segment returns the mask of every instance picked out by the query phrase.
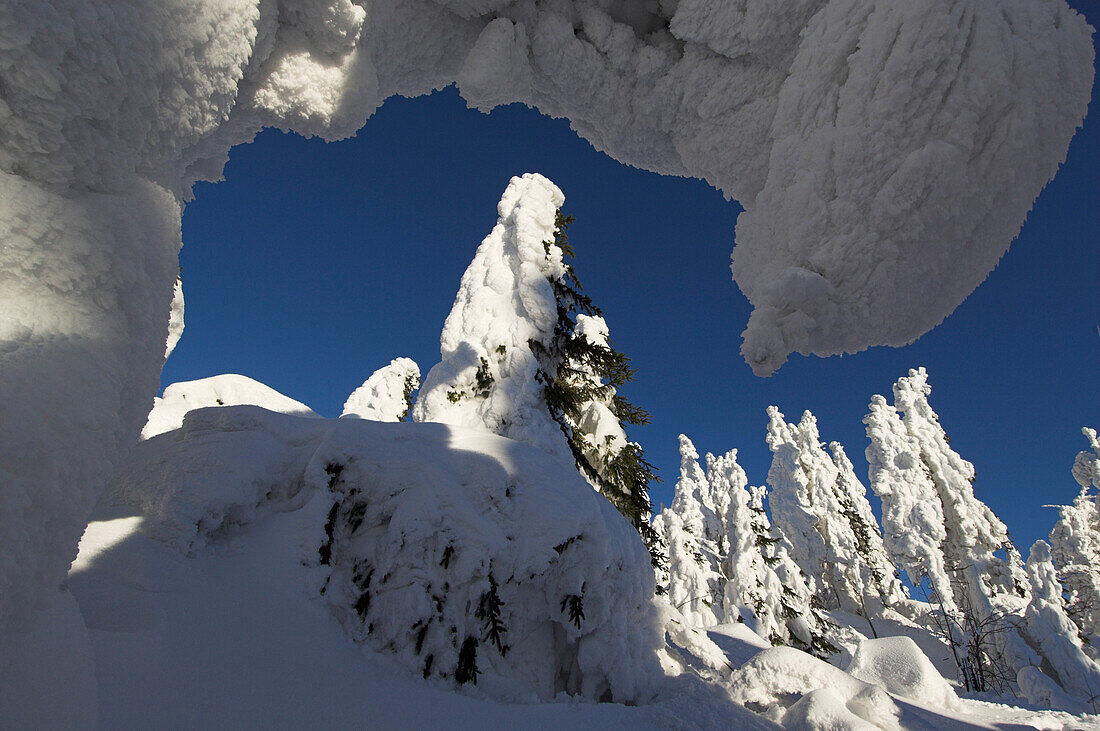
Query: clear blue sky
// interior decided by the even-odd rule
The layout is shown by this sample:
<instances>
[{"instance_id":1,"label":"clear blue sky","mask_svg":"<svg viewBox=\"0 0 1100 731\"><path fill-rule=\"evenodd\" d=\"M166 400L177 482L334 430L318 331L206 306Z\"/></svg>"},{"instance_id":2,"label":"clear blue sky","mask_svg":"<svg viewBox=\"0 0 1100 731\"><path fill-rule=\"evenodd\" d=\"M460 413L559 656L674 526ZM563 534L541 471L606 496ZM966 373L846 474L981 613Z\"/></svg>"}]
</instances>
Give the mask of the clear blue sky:
<instances>
[{"instance_id":1,"label":"clear blue sky","mask_svg":"<svg viewBox=\"0 0 1100 731\"><path fill-rule=\"evenodd\" d=\"M1100 212L1100 122L1095 102L1059 176L1041 195L1018 240L987 281L938 328L904 349L875 348L853 356L826 359L796 356L768 380L754 377L737 352L750 307L728 274L737 206L700 181L658 176L619 164L574 135L566 123L514 104L485 115L468 109L453 88L422 99L389 99L353 140L328 144L270 130L231 153L224 183L198 185L184 216L182 266L187 305L185 335L163 371L162 384L231 372L249 375L329 416L337 416L347 395L379 367L400 354L414 358L425 373L439 358L438 337L464 269L495 221L495 205L510 176L531 171L543 173L564 190L581 283L605 313L615 345L630 356L639 376L622 393L654 416L651 425L631 430L665 481L651 492L655 504L670 501L678 470L677 434L686 432L702 452L737 448L752 483L764 482L771 455L764 443L765 407L775 403L793 420L806 408L817 414L823 439L842 442L865 479L863 416L872 393L883 393L912 366L929 368L933 404L956 449L977 467L976 493L1007 523L1023 552L1048 531L1056 516L1041 505L1071 500L1078 490L1069 473L1074 455L1085 446L1080 426L1100 426ZM1096 27L1100 22L1096 3L1073 2Z\"/></svg>"}]
</instances>

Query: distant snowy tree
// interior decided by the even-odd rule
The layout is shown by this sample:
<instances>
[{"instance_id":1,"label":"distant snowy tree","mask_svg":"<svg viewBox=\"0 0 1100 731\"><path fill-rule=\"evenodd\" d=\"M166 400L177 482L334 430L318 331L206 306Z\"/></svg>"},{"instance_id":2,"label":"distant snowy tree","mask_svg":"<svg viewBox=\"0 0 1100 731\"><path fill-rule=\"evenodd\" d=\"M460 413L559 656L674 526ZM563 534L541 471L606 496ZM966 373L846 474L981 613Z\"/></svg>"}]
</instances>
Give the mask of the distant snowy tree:
<instances>
[{"instance_id":1,"label":"distant snowy tree","mask_svg":"<svg viewBox=\"0 0 1100 731\"><path fill-rule=\"evenodd\" d=\"M1066 593L1066 611L1089 643L1089 649L1096 653L1100 644L1100 511L1095 490L1100 484L1100 444L1095 430L1086 427L1083 431L1093 450L1079 453L1074 463L1073 474L1082 489L1071 506L1059 506L1060 517L1050 534L1053 558Z\"/></svg>"},{"instance_id":2,"label":"distant snowy tree","mask_svg":"<svg viewBox=\"0 0 1100 731\"><path fill-rule=\"evenodd\" d=\"M855 540L855 548L857 559L849 569L857 574L852 584L858 583L863 604L860 614L868 618L878 614L878 607L867 607L867 597L874 596L884 606L890 606L906 598L906 591L902 585L895 566L885 549L882 533L866 495L866 489L855 473L854 467L839 442L830 442L829 447L837 473L836 493L842 509L842 514L847 520Z\"/></svg>"},{"instance_id":3,"label":"distant snowy tree","mask_svg":"<svg viewBox=\"0 0 1100 731\"><path fill-rule=\"evenodd\" d=\"M882 396L876 395L871 398L870 411L863 419L870 443L866 450L871 488L882 501L884 544L893 561L900 565L915 586L927 579L936 600L949 612L957 610L941 546L946 537L943 512L934 484L920 458L920 448L915 439L908 434L896 410Z\"/></svg>"},{"instance_id":4,"label":"distant snowy tree","mask_svg":"<svg viewBox=\"0 0 1100 731\"><path fill-rule=\"evenodd\" d=\"M822 444L814 415L807 411L797 425L786 423L782 414L774 406L769 408L768 443L773 452L773 460L769 473L770 492L769 501L775 523L792 544L792 557L808 576L816 577L815 595L824 606L841 609L871 619L880 614L882 607L894 602L902 596L900 584L885 552L875 519L865 496L865 490L839 445L833 443L834 457L829 455Z\"/></svg>"},{"instance_id":5,"label":"distant snowy tree","mask_svg":"<svg viewBox=\"0 0 1100 731\"><path fill-rule=\"evenodd\" d=\"M565 232L572 219L561 214L564 195L542 175L528 174L512 179L499 204L497 224L478 249L465 273L441 337L442 361L429 371L412 415L416 421L434 421L478 427L536 446L555 456L573 459L581 473L630 520L649 548L655 564L659 562L658 538L650 523L649 483L657 479L640 446L627 438L622 424L646 423L648 415L622 398L616 391L633 376L627 357L611 347L606 324L597 308L584 293L569 261L575 255Z\"/></svg>"},{"instance_id":6,"label":"distant snowy tree","mask_svg":"<svg viewBox=\"0 0 1100 731\"><path fill-rule=\"evenodd\" d=\"M788 644L821 657L827 657L838 651L828 638L832 628L815 598L805 575L790 555L790 545L781 532L773 530L764 508L766 487L750 487L749 509L752 514L750 521L755 543L767 568L762 578L758 603L754 608L756 615L753 629L774 644Z\"/></svg>"},{"instance_id":7,"label":"distant snowy tree","mask_svg":"<svg viewBox=\"0 0 1100 731\"><path fill-rule=\"evenodd\" d=\"M887 545L915 584L928 577L932 587L934 601L941 607L946 639L967 649L958 662L968 688L984 691L1002 686L1006 678L1015 679L1017 669L1034 663L1034 656L1015 631L1006 628L1008 614L1028 592L1019 582L1019 569L1011 564L1018 559L1004 524L973 494L974 466L960 457L952 448L928 400L931 390L923 367L898 380L894 387L894 407L888 407L881 396L872 397L871 412L864 420L872 443L867 452L873 488L882 498Z\"/></svg>"},{"instance_id":8,"label":"distant snowy tree","mask_svg":"<svg viewBox=\"0 0 1100 731\"><path fill-rule=\"evenodd\" d=\"M783 414L773 405L767 411L769 418L766 441L774 456L768 474L768 499L773 522L790 542L790 556L823 594L827 584L826 575L833 557L817 525L823 513L830 511L839 514L839 506L835 506L821 488L822 476L820 472L828 460L820 461L816 453L803 453L803 435L798 426L786 423ZM801 424L808 424L813 415L806 411Z\"/></svg>"},{"instance_id":9,"label":"distant snowy tree","mask_svg":"<svg viewBox=\"0 0 1100 731\"><path fill-rule=\"evenodd\" d=\"M358 388L349 397L344 405L341 418L352 417L385 422L399 422L405 419L411 407L412 394L420 387L420 370L416 363L409 358L399 357L376 371Z\"/></svg>"},{"instance_id":10,"label":"distant snowy tree","mask_svg":"<svg viewBox=\"0 0 1100 731\"><path fill-rule=\"evenodd\" d=\"M1062 593L1062 588L1052 561L1050 547L1045 541L1037 541L1032 547L1026 567L1032 590L1032 598L1025 611L1023 631L1045 661L1042 669L1053 673L1055 679L1067 693L1091 702L1093 712L1100 709L1100 666L1083 651L1076 626L1066 613Z\"/></svg>"},{"instance_id":11,"label":"distant snowy tree","mask_svg":"<svg viewBox=\"0 0 1100 731\"><path fill-rule=\"evenodd\" d=\"M672 505L664 509L655 521L667 545L668 557L667 570L668 574L667 595L670 603L680 611L688 621L697 626L710 626L724 621L723 600L724 579L720 571L722 548L721 524L709 503L710 483L698 463L699 456L688 436L679 435L681 461L680 476L676 485Z\"/></svg>"}]
</instances>

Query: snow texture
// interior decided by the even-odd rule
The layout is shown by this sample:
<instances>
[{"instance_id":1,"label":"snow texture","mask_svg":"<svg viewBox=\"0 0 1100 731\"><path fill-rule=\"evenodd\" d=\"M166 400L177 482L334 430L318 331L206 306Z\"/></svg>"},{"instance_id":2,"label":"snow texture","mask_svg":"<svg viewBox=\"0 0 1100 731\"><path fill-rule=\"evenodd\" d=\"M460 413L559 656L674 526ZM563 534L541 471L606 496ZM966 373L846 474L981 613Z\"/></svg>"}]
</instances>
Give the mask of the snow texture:
<instances>
[{"instance_id":1,"label":"snow texture","mask_svg":"<svg viewBox=\"0 0 1100 731\"><path fill-rule=\"evenodd\" d=\"M928 0L888 6L865 0L796 0L732 5L716 0L653 3L502 0L378 0L367 7L347 0L91 0L75 3L34 0L11 4L0 19L0 301L0 401L7 411L0 429L0 522L0 626L20 626L61 580L106 475L140 429L163 360L183 207L196 180L218 180L230 149L267 125L334 140L351 134L391 95L416 96L455 82L470 105L484 110L516 100L569 120L583 138L622 162L662 173L700 177L744 204L732 265L733 276L754 306L742 352L758 374L774 371L791 352L829 354L910 341L938 323L981 282L1007 248L1040 190L1053 176L1086 109L1093 77L1091 28L1061 0L1007 0L999 2Z\"/></svg>"},{"instance_id":2,"label":"snow texture","mask_svg":"<svg viewBox=\"0 0 1100 731\"><path fill-rule=\"evenodd\" d=\"M270 387L246 376L234 374L224 374L191 381L174 383L166 387L162 396L155 399L141 436L146 439L181 427L187 414L196 409L219 406L255 405L280 413L318 417L309 407L276 391Z\"/></svg>"},{"instance_id":3,"label":"snow texture","mask_svg":"<svg viewBox=\"0 0 1100 731\"><path fill-rule=\"evenodd\" d=\"M900 729L900 711L887 692L880 687L860 680L829 664L792 648L777 647L762 651L734 672L730 681L730 693L735 701L765 715L789 728L824 729Z\"/></svg>"},{"instance_id":4,"label":"snow texture","mask_svg":"<svg viewBox=\"0 0 1100 731\"><path fill-rule=\"evenodd\" d=\"M409 358L399 357L376 371L358 388L349 396L344 405L341 418L350 417L389 422L403 421L410 410L410 397L420 386L420 371L418 365Z\"/></svg>"},{"instance_id":5,"label":"snow texture","mask_svg":"<svg viewBox=\"0 0 1100 731\"><path fill-rule=\"evenodd\" d=\"M253 406L204 409L191 414L180 429L141 443L118 477L111 501L138 507L147 522L144 532L193 556L237 544L250 527L275 513L300 510L310 500L324 504L312 529L314 540L297 560L319 568L313 587L353 639L391 655L410 672L474 683L496 698L549 700L562 691L595 699L639 702L651 699L660 670L656 654L662 635L653 603L654 579L648 553L632 527L567 464L553 459L533 448L478 431L435 424L385 424L359 419L324 420L278 414ZM461 670L467 644L477 665Z\"/></svg>"}]
</instances>

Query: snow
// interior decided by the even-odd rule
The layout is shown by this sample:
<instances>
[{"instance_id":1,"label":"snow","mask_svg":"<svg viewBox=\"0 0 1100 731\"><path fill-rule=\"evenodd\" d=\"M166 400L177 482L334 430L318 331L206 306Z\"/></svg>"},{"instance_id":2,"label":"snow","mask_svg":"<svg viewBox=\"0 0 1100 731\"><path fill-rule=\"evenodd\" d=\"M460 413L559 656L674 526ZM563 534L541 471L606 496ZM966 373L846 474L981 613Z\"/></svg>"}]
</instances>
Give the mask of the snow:
<instances>
[{"instance_id":1,"label":"snow","mask_svg":"<svg viewBox=\"0 0 1100 731\"><path fill-rule=\"evenodd\" d=\"M162 396L154 399L154 404L141 435L145 439L179 428L183 423L186 415L196 409L219 406L254 405L282 413L310 416L317 416L309 407L276 391L270 387L246 376L234 374L223 374L202 379L171 384L165 388Z\"/></svg>"},{"instance_id":2,"label":"snow","mask_svg":"<svg viewBox=\"0 0 1100 731\"><path fill-rule=\"evenodd\" d=\"M476 251L474 258L462 277L459 290L441 336L441 360L426 375L412 415L415 421L444 423L483 429L530 444L562 458L570 453L564 436L547 409L542 383L535 377L540 365L528 342L535 341L547 347L557 324L557 309L549 278L560 278L565 273L561 250L553 244L556 212L564 204L564 195L551 181L535 173L511 179L498 205L498 222Z\"/></svg>"},{"instance_id":3,"label":"snow","mask_svg":"<svg viewBox=\"0 0 1100 731\"><path fill-rule=\"evenodd\" d=\"M409 358L400 357L393 360L386 366L377 370L358 388L349 396L344 405L341 418L351 417L383 421L403 421L410 408L410 397L420 386L420 370L417 364Z\"/></svg>"},{"instance_id":4,"label":"snow","mask_svg":"<svg viewBox=\"0 0 1100 731\"><path fill-rule=\"evenodd\" d=\"M945 3L927 0L889 7L866 0L727 4L716 0L646 3L611 1L378 0L366 8L349 0L204 0L91 0L74 4L35 0L14 4L0 21L0 267L6 274L0 285L0 401L9 410L0 429L0 520L10 528L0 540L0 623L23 627L63 576L105 477L142 425L164 356L183 205L197 180L218 180L229 149L268 125L333 140L354 133L390 95L420 95L455 82L470 105L483 109L514 101L569 120L577 133L621 162L662 173L700 177L744 204L732 264L733 277L755 308L744 335L743 355L759 374L772 372L793 352L828 354L909 342L941 321L986 275L1006 249L1043 186L1053 177L1086 110L1093 78L1091 28L1061 0Z\"/></svg>"},{"instance_id":5,"label":"snow","mask_svg":"<svg viewBox=\"0 0 1100 731\"><path fill-rule=\"evenodd\" d=\"M953 689L911 638L902 636L862 640L847 669L848 674L861 680L882 687L892 694L952 711L958 707L958 699Z\"/></svg>"},{"instance_id":6,"label":"snow","mask_svg":"<svg viewBox=\"0 0 1100 731\"><path fill-rule=\"evenodd\" d=\"M631 526L575 472L575 468L526 445L480 431L445 425L308 418L247 405L199 409L189 414L182 427L142 442L133 450L94 513L66 582L70 592L55 594L38 630L3 644L0 691L4 724L19 727L341 727L766 729L903 728L1093 728L1097 718L958 699L910 639L863 640L847 672L787 646L774 648L742 622L697 629L664 600L654 600L649 555ZM477 683L457 684L450 672L424 674L416 629L424 616L446 631L425 634L420 650L438 652L444 669L451 635L480 637ZM497 655L478 607L495 580L507 655ZM580 588L585 612L578 628L562 609L557 597ZM1038 682L1057 703L1071 704L1048 679L1036 670ZM372 598L360 617L365 572ZM882 618L880 630L904 631Z\"/></svg>"},{"instance_id":7,"label":"snow","mask_svg":"<svg viewBox=\"0 0 1100 731\"><path fill-rule=\"evenodd\" d=\"M202 409L191 414L180 429L141 443L121 471L110 497L115 504L135 506L149 523L142 531L190 556L238 544L249 527L273 512L298 512L307 504L322 504L298 561L316 567L311 594L321 597L351 638L390 654L408 671L458 679L459 648L472 637L480 674L475 683L491 696L519 700L551 699L559 692L634 702L649 700L659 673L656 652L660 634L652 601L654 580L647 552L633 529L604 498L591 490L569 462L559 462L531 448L483 432L434 424L385 424L357 419L326 420L278 414L253 406ZM491 590L499 602L499 645L492 639L485 601Z\"/></svg>"}]
</instances>

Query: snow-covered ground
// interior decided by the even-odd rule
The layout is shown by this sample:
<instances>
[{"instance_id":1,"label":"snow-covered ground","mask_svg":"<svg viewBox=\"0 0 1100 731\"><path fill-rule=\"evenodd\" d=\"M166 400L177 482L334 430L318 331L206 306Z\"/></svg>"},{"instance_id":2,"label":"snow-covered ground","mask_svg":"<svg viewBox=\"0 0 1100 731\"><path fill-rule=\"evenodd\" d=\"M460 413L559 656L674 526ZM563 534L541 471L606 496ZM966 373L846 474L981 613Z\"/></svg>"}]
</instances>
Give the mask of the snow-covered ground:
<instances>
[{"instance_id":1,"label":"snow-covered ground","mask_svg":"<svg viewBox=\"0 0 1100 731\"><path fill-rule=\"evenodd\" d=\"M637 590L653 591L647 553L628 524L574 472L532 448L482 431L439 425L310 418L244 406L202 409L188 416L183 427L139 444L88 526L66 585L37 633L20 646L1 648L12 661L1 672L4 727L193 728L197 727L546 728L844 728L1100 728L1097 719L962 699L911 639L896 637L863 643L846 672L791 648L773 648L741 623L694 631L662 600L637 602ZM446 602L462 596L461 576L477 578L479 550L493 557L512 653L498 659L483 636L480 682L458 685L453 677L424 677L399 631L379 640L342 603L340 577L346 561L392 561L393 594L451 576ZM610 677L611 686L583 682L540 699L538 666L559 660L572 644L583 649L556 676ZM386 551L423 518L456 548L446 567L432 558L434 534L414 538L402 551ZM585 578L585 616L575 627L554 593L578 570ZM349 494L365 496L361 527L344 526L345 510L358 514ZM609 687L629 703L596 702ZM460 622L475 609L459 606L447 621ZM414 599L400 619L412 620L418 610ZM512 579L540 588L526 596ZM338 457L348 465L334 477L331 466ZM548 627L557 641L538 644ZM381 588L371 606L387 606ZM464 513L454 496L474 502ZM567 545L552 533L579 537ZM600 610L600 591L613 600ZM318 551L329 545L328 564Z\"/></svg>"}]
</instances>

